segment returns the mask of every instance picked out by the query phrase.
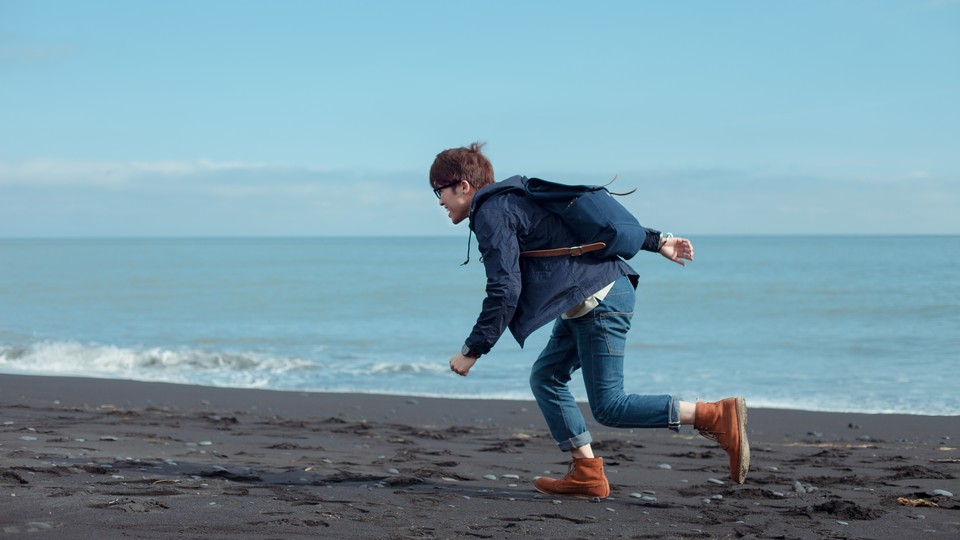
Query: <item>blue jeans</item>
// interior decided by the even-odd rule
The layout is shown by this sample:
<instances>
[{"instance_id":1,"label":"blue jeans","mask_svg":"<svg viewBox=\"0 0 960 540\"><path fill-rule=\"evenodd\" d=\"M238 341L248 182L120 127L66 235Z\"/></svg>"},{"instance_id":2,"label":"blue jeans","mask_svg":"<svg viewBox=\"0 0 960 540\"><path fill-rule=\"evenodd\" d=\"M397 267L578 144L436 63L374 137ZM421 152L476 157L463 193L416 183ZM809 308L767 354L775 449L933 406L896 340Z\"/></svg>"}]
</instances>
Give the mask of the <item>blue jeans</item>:
<instances>
[{"instance_id":1,"label":"blue jeans","mask_svg":"<svg viewBox=\"0 0 960 540\"><path fill-rule=\"evenodd\" d=\"M591 411L595 419L602 425L623 428L667 428L679 430L679 399L669 395L642 395L625 393L623 372L626 335L630 327L637 294L628 277L621 277L603 300L592 312L579 318L567 320L560 318L556 320L550 339L531 369L530 383L531 388L552 435L562 450L569 451L591 443L592 439L582 414L567 385L574 372L581 369Z\"/></svg>"}]
</instances>

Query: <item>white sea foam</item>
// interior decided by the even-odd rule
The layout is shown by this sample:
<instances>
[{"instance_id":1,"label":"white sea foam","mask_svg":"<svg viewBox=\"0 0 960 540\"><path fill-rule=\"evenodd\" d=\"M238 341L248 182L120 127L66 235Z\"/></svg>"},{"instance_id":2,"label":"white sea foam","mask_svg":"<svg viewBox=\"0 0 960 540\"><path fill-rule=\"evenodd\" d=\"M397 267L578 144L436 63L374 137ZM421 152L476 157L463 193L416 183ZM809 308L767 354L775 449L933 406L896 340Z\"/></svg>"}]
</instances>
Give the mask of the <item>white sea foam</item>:
<instances>
[{"instance_id":1,"label":"white sea foam","mask_svg":"<svg viewBox=\"0 0 960 540\"><path fill-rule=\"evenodd\" d=\"M127 348L110 345L44 341L27 348L0 348L0 370L13 373L101 377L140 380L250 387L268 386L272 377L309 367L309 361L296 358L277 358L249 352L237 353L212 352L192 349L172 350L157 348Z\"/></svg>"},{"instance_id":2,"label":"white sea foam","mask_svg":"<svg viewBox=\"0 0 960 540\"><path fill-rule=\"evenodd\" d=\"M27 347L0 347L0 371L5 373L115 378L159 382L186 383L245 388L265 388L283 390L361 391L366 382L371 383L373 391L382 392L395 388L397 377L412 376L431 378L438 375L447 375L449 371L445 364L422 361L386 363L368 355L322 355L311 359L279 356L250 351L236 352L212 351L188 348L178 349L123 347L93 343L42 341ZM424 388L430 388L433 384L428 382Z\"/></svg>"},{"instance_id":3,"label":"white sea foam","mask_svg":"<svg viewBox=\"0 0 960 540\"><path fill-rule=\"evenodd\" d=\"M368 358L347 360L341 357L322 356L311 359L268 355L258 352L228 352L193 349L136 348L92 343L42 341L26 347L0 346L0 373L54 375L109 378L240 388L257 388L277 390L361 393L454 398L528 400L532 397L520 370L508 377L502 371L515 361L490 359L477 374L465 379L452 376L445 362L421 358L399 359L393 362ZM751 407L794 409L817 411L951 415L957 412L947 404L920 407L908 397L863 399L809 391L788 393L755 389L744 392ZM709 378L699 380L697 391L681 391L678 395L687 400L724 398L729 389L717 387ZM628 391L648 391L659 386L647 372L645 377L628 375L628 380L646 380L646 384L632 384ZM578 381L570 388L581 402L585 397ZM494 372L500 373L498 377L489 377Z\"/></svg>"},{"instance_id":4,"label":"white sea foam","mask_svg":"<svg viewBox=\"0 0 960 540\"><path fill-rule=\"evenodd\" d=\"M399 373L424 374L428 373L433 374L446 374L449 370L448 366L438 363L393 363L379 362L372 365L368 372L372 374L392 374Z\"/></svg>"}]
</instances>

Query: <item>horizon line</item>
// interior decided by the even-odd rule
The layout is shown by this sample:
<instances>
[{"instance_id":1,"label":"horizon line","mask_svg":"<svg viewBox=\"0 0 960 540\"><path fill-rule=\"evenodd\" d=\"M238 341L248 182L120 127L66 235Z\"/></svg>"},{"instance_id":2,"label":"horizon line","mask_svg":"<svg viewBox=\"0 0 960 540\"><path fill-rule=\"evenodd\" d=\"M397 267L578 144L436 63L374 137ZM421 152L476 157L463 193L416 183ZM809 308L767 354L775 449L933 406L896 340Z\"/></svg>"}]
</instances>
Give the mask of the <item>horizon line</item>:
<instances>
[{"instance_id":1,"label":"horizon line","mask_svg":"<svg viewBox=\"0 0 960 540\"><path fill-rule=\"evenodd\" d=\"M52 241L75 240L287 240L332 239L435 238L459 238L463 235L445 233L447 234L359 234L345 235L331 234L277 235L273 234L257 235L94 235L62 236L56 235L32 236L0 236L0 241L36 241L48 240ZM879 237L895 237L899 238L924 236L941 237L951 237L960 236L960 233L941 232L935 233L875 233L839 232L835 233L695 233L680 235L684 237L727 237L780 238L784 237L797 238Z\"/></svg>"}]
</instances>

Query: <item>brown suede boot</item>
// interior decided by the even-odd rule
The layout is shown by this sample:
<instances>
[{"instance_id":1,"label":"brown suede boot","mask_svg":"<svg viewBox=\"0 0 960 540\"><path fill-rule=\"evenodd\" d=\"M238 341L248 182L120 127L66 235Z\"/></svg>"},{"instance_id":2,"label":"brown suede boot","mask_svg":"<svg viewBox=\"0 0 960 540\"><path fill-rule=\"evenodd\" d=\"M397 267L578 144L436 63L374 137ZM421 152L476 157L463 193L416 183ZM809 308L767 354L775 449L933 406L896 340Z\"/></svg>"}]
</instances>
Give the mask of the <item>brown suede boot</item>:
<instances>
[{"instance_id":1,"label":"brown suede boot","mask_svg":"<svg viewBox=\"0 0 960 540\"><path fill-rule=\"evenodd\" d=\"M710 403L698 402L696 406L694 428L699 430L701 435L719 443L729 456L731 479L742 485L749 469L750 453L746 431L747 413L744 397L736 397Z\"/></svg>"},{"instance_id":2,"label":"brown suede boot","mask_svg":"<svg viewBox=\"0 0 960 540\"><path fill-rule=\"evenodd\" d=\"M569 495L587 498L597 497L602 498L608 497L610 493L609 484L604 474L602 458L588 458L574 459L570 464L568 472L564 477L558 480L544 477L538 478L535 482L535 487L540 493L562 495Z\"/></svg>"}]
</instances>

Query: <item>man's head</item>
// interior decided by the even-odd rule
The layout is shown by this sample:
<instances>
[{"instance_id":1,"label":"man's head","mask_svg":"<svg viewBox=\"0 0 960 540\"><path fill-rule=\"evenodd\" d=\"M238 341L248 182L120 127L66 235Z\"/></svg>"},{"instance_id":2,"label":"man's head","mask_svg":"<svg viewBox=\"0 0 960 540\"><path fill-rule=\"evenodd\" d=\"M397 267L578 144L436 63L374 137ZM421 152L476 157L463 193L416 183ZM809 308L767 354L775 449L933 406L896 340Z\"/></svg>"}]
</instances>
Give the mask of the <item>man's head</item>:
<instances>
[{"instance_id":1,"label":"man's head","mask_svg":"<svg viewBox=\"0 0 960 540\"><path fill-rule=\"evenodd\" d=\"M468 147L453 148L444 151L437 155L431 167L429 181L440 201L440 205L447 209L449 217L454 224L458 224L468 217L470 204L477 191L485 185L494 183L494 175L491 163L481 152L483 144L475 142Z\"/></svg>"}]
</instances>

